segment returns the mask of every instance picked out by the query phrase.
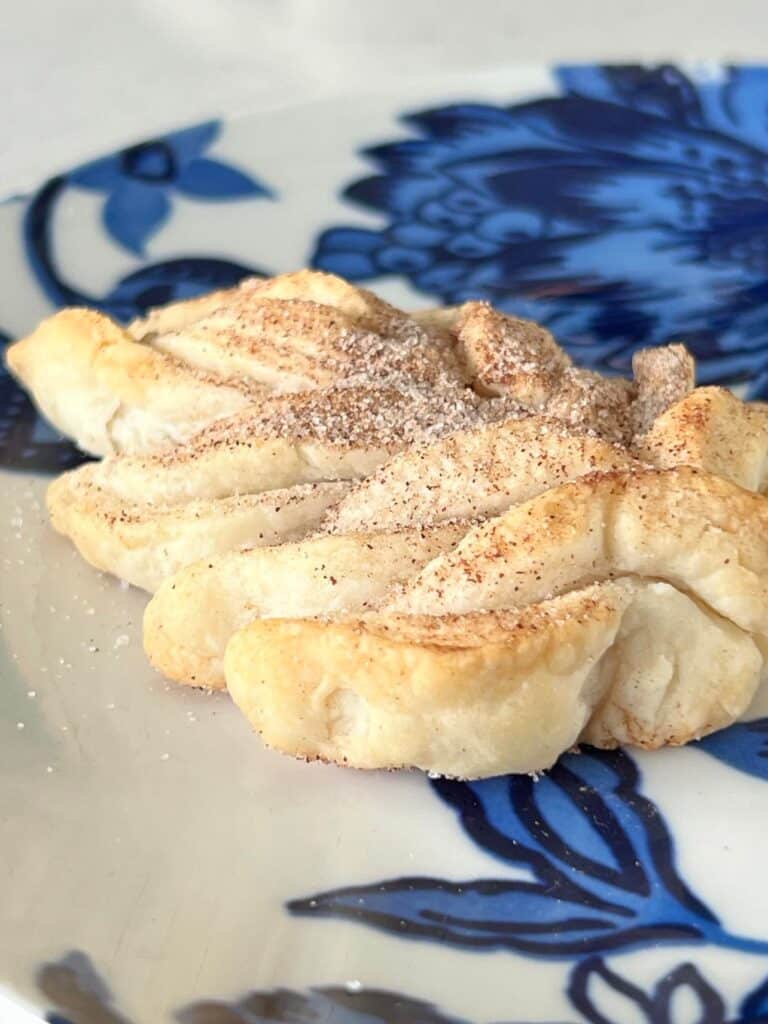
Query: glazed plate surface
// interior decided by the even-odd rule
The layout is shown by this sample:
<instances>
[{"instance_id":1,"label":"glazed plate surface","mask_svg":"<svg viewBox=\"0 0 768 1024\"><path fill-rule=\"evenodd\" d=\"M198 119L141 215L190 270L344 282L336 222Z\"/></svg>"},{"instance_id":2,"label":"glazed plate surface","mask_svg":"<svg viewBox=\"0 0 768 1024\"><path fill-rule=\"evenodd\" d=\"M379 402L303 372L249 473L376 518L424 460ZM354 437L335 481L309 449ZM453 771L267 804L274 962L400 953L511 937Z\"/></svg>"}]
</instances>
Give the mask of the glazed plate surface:
<instances>
[{"instance_id":1,"label":"glazed plate surface","mask_svg":"<svg viewBox=\"0 0 768 1024\"><path fill-rule=\"evenodd\" d=\"M631 751L570 754L540 781L511 776L467 785L417 774L366 774L298 763L264 750L226 697L176 688L153 673L141 652L140 626L145 596L91 570L46 524L43 497L47 479L83 457L42 423L9 378L0 376L0 559L0 1021L45 1020L62 1024L251 1024L255 1022L636 1024L744 1024L768 1020L768 716L763 696L744 722L690 748L643 756ZM480 297L548 324L582 365L625 372L636 348L680 338L696 352L702 382L725 382L756 398L768 395L768 68L697 67L516 69L248 117L191 125L72 169L60 168L52 148L50 178L0 205L0 332L3 342L22 334L56 306L87 303L125 320L154 305L234 282L247 273L271 274L309 265L336 271L410 308Z\"/></svg>"}]
</instances>

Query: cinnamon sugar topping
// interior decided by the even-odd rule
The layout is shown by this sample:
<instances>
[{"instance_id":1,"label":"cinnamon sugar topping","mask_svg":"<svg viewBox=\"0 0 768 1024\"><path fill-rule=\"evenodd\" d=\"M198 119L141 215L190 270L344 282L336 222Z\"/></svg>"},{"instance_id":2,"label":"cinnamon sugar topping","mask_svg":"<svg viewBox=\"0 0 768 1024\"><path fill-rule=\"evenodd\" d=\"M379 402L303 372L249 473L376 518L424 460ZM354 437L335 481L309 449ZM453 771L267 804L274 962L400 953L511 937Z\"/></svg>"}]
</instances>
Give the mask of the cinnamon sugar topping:
<instances>
[{"instance_id":1,"label":"cinnamon sugar topping","mask_svg":"<svg viewBox=\"0 0 768 1024\"><path fill-rule=\"evenodd\" d=\"M682 399L693 390L695 382L695 367L693 357L682 345L677 344L656 348L643 350L635 354L631 362L638 392L633 411L633 425L635 433L641 434L648 430L656 419L673 404Z\"/></svg>"},{"instance_id":2,"label":"cinnamon sugar topping","mask_svg":"<svg viewBox=\"0 0 768 1024\"><path fill-rule=\"evenodd\" d=\"M217 373L253 395L255 406L231 419L216 423L195 439L194 448L248 444L256 438L277 437L321 442L350 448L371 445L395 449L416 440L427 440L497 420L539 414L560 422L570 432L596 435L613 443L630 444L634 433L647 429L657 416L692 387L692 360L680 345L641 353L634 360L637 383L576 368L548 331L535 323L501 313L485 302L468 302L458 309L409 316L370 293L330 274L302 271L266 280L251 278L236 288L158 311L149 318L156 330L146 341L187 364L206 379ZM164 458L184 458L177 449Z\"/></svg>"},{"instance_id":3,"label":"cinnamon sugar topping","mask_svg":"<svg viewBox=\"0 0 768 1024\"><path fill-rule=\"evenodd\" d=\"M526 416L526 411L518 403L506 398L482 400L469 389L457 387L438 389L375 387L369 385L328 388L265 398L259 407L247 410L232 418L216 422L195 438L192 445L157 453L156 458L160 464L195 458L204 450L220 447L247 447L268 438L288 438L294 441L313 441L347 448L370 447L397 449L416 440L428 440L493 421Z\"/></svg>"}]
</instances>

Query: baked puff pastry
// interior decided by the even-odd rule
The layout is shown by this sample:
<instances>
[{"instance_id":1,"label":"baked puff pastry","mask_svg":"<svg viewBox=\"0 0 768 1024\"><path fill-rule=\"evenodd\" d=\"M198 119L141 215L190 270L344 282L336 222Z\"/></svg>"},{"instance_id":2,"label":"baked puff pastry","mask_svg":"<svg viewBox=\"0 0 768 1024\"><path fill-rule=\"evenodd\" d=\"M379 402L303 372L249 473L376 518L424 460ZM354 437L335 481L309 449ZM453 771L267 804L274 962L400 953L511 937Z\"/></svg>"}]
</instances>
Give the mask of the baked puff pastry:
<instances>
[{"instance_id":1,"label":"baked puff pastry","mask_svg":"<svg viewBox=\"0 0 768 1024\"><path fill-rule=\"evenodd\" d=\"M50 487L46 498L53 528L69 537L86 562L148 592L154 592L162 581L190 563L229 551L276 544L297 538L316 528L326 509L344 494L348 486L345 482L322 482L210 500L193 500L177 505L155 505L119 498L102 485L99 465L90 465L59 478Z\"/></svg>"},{"instance_id":2,"label":"baked puff pastry","mask_svg":"<svg viewBox=\"0 0 768 1024\"><path fill-rule=\"evenodd\" d=\"M344 533L363 529L391 529L457 518L470 518L496 514L549 488L593 471L624 468L640 464L627 449L587 433L571 433L563 424L539 415L493 423L471 430L455 432L440 440L416 442L377 467L333 507L321 524L327 532Z\"/></svg>"},{"instance_id":3,"label":"baked puff pastry","mask_svg":"<svg viewBox=\"0 0 768 1024\"><path fill-rule=\"evenodd\" d=\"M433 555L459 542L475 520L496 514L529 497L588 472L640 465L628 452L596 437L568 435L560 425L536 418L526 418L455 432L443 439L411 445L339 497L319 523L321 531L334 537L318 537L297 545L222 558L211 566L199 565L178 573L154 596L145 616L145 650L161 672L179 681L204 680L204 686L222 687L224 645L242 620L231 612L236 608L254 618L262 601L254 597L273 588L278 566L289 556L295 577L293 585L286 582L285 591L304 593L302 570L313 563L318 551L335 582L330 605L324 587L317 588L312 614L328 614L358 608L361 603L338 600L356 574L352 568L357 562L367 578L378 580L375 595L380 599L389 587L413 576L428 560L422 558L427 536ZM234 576L240 588L237 602L229 597L219 611L218 589L212 594L212 582ZM201 627L207 616L216 616L217 628L213 634ZM329 551L344 552L342 562L331 561ZM185 650L183 661L174 656L176 650ZM396 581L392 574L392 565L399 566Z\"/></svg>"},{"instance_id":4,"label":"baked puff pastry","mask_svg":"<svg viewBox=\"0 0 768 1024\"><path fill-rule=\"evenodd\" d=\"M409 579L439 554L457 544L466 533L467 523L452 523L431 527L330 536L320 535L292 543L225 554L191 566L165 581L148 605L144 617L144 647L151 661L166 677L195 686L221 690L225 685L223 660L226 646L233 633L255 618L302 617L350 613L374 607L391 586Z\"/></svg>"},{"instance_id":5,"label":"baked puff pastry","mask_svg":"<svg viewBox=\"0 0 768 1024\"><path fill-rule=\"evenodd\" d=\"M558 345L551 333L535 322L514 317L495 309L487 302L470 301L454 310L442 310L442 317L456 338L457 352L466 373L478 393L486 395L510 395L534 412L545 414L579 430L588 429L612 442L629 443L634 435L645 432L663 410L690 392L694 385L694 361L682 345L673 345L640 351L633 358L633 380L605 376L573 365L570 358Z\"/></svg>"},{"instance_id":6,"label":"baked puff pastry","mask_svg":"<svg viewBox=\"0 0 768 1024\"><path fill-rule=\"evenodd\" d=\"M427 525L458 520L466 523L462 536L469 530L469 523L495 516L539 495L543 499L534 509L544 508L548 494L564 484L589 474L644 469L652 461L662 468L687 465L726 475L743 487L757 490L762 481L768 441L768 418L762 409L749 406L722 389L703 389L684 398L656 420L650 432L640 437L632 450L587 433L570 433L562 424L537 416L506 420L454 433L430 442L414 443L384 462L366 478L358 482L324 513L319 529L334 535L351 537L377 531L400 531L401 545ZM154 622L166 621L163 647L183 646L187 652L185 672L203 678L203 665L211 653L194 655L203 631L185 629L185 616L202 614L208 603L209 574L191 569L180 573L151 603L148 612ZM149 656L165 674L180 680L179 664L169 664L164 652L156 649L158 632L154 630L144 635ZM234 618L215 635L222 646L216 655L216 664L222 664L224 644L234 629ZM267 587L269 558L258 561L267 576L260 582L253 559L249 586ZM446 590L445 607L457 597L454 589ZM601 490L584 490L586 504ZM365 562L369 555L361 545L357 556ZM246 587L240 598L247 606L249 599Z\"/></svg>"},{"instance_id":7,"label":"baked puff pastry","mask_svg":"<svg viewBox=\"0 0 768 1024\"><path fill-rule=\"evenodd\" d=\"M451 335L437 324L422 324L372 295L332 275L303 271L264 281L249 278L238 287L162 308L124 329L98 311L68 308L42 322L32 334L7 348L6 363L51 423L93 455L147 451L167 443L184 441L208 424L259 402L266 394L352 383L401 383L439 387L463 380Z\"/></svg>"},{"instance_id":8,"label":"baked puff pastry","mask_svg":"<svg viewBox=\"0 0 768 1024\"><path fill-rule=\"evenodd\" d=\"M524 608L439 616L387 615L329 621L285 619L256 620L233 637L226 650L226 682L232 698L267 744L290 755L368 769L415 767L450 777L470 778L542 771L581 740L608 748L624 743L647 747L683 743L729 724L746 709L764 672L764 657L757 641L668 584L626 579L583 588Z\"/></svg>"},{"instance_id":9,"label":"baked puff pastry","mask_svg":"<svg viewBox=\"0 0 768 1024\"><path fill-rule=\"evenodd\" d=\"M764 493L768 487L768 406L762 403L746 403L722 387L701 387L662 411L654 420L649 429L634 440L633 453L638 459L663 468L684 464L695 466L730 480L749 490Z\"/></svg>"},{"instance_id":10,"label":"baked puff pastry","mask_svg":"<svg viewBox=\"0 0 768 1024\"><path fill-rule=\"evenodd\" d=\"M440 555L388 597L371 616L336 619L257 619L232 637L225 656L226 681L232 697L267 743L294 755L368 768L413 766L446 775L468 777L542 770L581 738L608 748L624 742L648 748L684 743L730 723L745 710L764 674L768 642L768 512L764 499L713 475L686 469L598 472L551 490L469 530L457 546Z\"/></svg>"},{"instance_id":11,"label":"baked puff pastry","mask_svg":"<svg viewBox=\"0 0 768 1024\"><path fill-rule=\"evenodd\" d=\"M151 661L171 679L215 689L224 686L268 744L288 753L366 768L416 767L461 778L543 769L578 742L647 747L684 743L728 724L746 708L765 673L768 627L768 411L717 388L694 389L694 360L676 344L635 354L631 381L576 368L546 329L478 302L409 314L332 275L303 271L239 286L153 311L124 329L97 312L65 309L8 350L7 362L54 424L105 461L67 473L49 487L51 521L92 564L157 593L146 609L143 640Z\"/></svg>"},{"instance_id":12,"label":"baked puff pastry","mask_svg":"<svg viewBox=\"0 0 768 1024\"><path fill-rule=\"evenodd\" d=\"M207 424L250 406L266 393L266 389L252 382L223 377L186 364L148 344L137 342L121 326L102 314L91 310L73 308L64 310L43 321L31 335L7 347L5 359L9 369L31 395L39 409L52 424L85 451L97 456L122 451L141 451L186 438Z\"/></svg>"},{"instance_id":13,"label":"baked puff pastry","mask_svg":"<svg viewBox=\"0 0 768 1024\"><path fill-rule=\"evenodd\" d=\"M346 494L351 485L417 438L439 436L443 431L486 421L488 417L515 414L515 406L504 399L483 401L466 389L406 390L349 386L266 397L260 406L209 426L188 442L145 454L112 456L65 473L49 486L47 501L53 527L71 539L87 562L144 589L154 591L163 579L191 563L230 550L274 544L293 539L319 527L324 512Z\"/></svg>"}]
</instances>

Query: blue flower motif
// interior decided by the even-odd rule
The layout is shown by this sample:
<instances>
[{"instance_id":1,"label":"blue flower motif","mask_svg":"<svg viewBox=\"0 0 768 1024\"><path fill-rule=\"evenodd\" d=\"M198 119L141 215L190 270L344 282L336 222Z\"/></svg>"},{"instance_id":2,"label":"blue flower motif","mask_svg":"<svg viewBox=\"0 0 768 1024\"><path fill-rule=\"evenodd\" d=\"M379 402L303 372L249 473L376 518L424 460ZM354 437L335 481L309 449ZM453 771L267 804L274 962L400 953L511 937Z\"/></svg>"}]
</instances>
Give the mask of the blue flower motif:
<instances>
[{"instance_id":1,"label":"blue flower motif","mask_svg":"<svg viewBox=\"0 0 768 1024\"><path fill-rule=\"evenodd\" d=\"M740 771L763 780L768 780L768 718L762 718L745 723L740 723L706 737L697 744L697 748L713 756L723 762Z\"/></svg>"},{"instance_id":2,"label":"blue flower motif","mask_svg":"<svg viewBox=\"0 0 768 1024\"><path fill-rule=\"evenodd\" d=\"M359 281L392 274L405 276L414 287L448 304L483 297L507 310L548 323L582 363L610 371L627 371L635 348L682 338L698 355L702 382L750 381L754 395L768 392L768 68L732 68L698 79L674 67L583 67L558 69L561 95L505 107L482 104L457 104L409 115L404 119L414 132L410 139L364 151L380 172L346 188L345 196L387 218L381 230L337 226L319 236L313 264Z\"/></svg>"},{"instance_id":3,"label":"blue flower motif","mask_svg":"<svg viewBox=\"0 0 768 1024\"><path fill-rule=\"evenodd\" d=\"M154 307L234 285L245 276L264 274L261 269L213 256L184 255L151 264L145 263L118 280L105 294L91 294L69 283L55 260L54 215L59 200L73 186L108 193L102 214L107 231L119 243L137 255L169 216L173 192L207 201L238 200L271 195L269 190L242 171L203 155L220 133L220 123L212 122L144 142L49 180L29 200L22 220L22 235L28 264L42 290L54 306L83 305L98 309L120 320L129 320ZM59 471L78 465L89 458L45 425L23 392L8 375L0 372L0 466L22 470ZM0 332L0 348L10 340Z\"/></svg>"},{"instance_id":4,"label":"blue flower motif","mask_svg":"<svg viewBox=\"0 0 768 1024\"><path fill-rule=\"evenodd\" d=\"M76 168L66 176L70 184L105 193L107 197L103 210L103 219L107 232L120 244L135 254L142 254L148 241L165 223L171 211L171 192L211 201L270 195L265 187L240 170L203 155L219 135L220 122L212 121L143 142Z\"/></svg>"},{"instance_id":5,"label":"blue flower motif","mask_svg":"<svg viewBox=\"0 0 768 1024\"><path fill-rule=\"evenodd\" d=\"M462 829L481 847L499 861L518 870L517 877L487 877L456 882L436 877L404 877L322 893L290 902L287 908L298 915L345 917L407 938L422 938L473 950L508 949L534 956L564 958L661 943L709 942L747 951L768 953L768 944L724 933L716 916L691 891L676 872L672 839L658 808L639 792L640 774L628 754L585 749L581 754L566 756L538 782L526 776L508 776L472 783L438 780L433 783L436 793L457 812Z\"/></svg>"},{"instance_id":6,"label":"blue flower motif","mask_svg":"<svg viewBox=\"0 0 768 1024\"><path fill-rule=\"evenodd\" d=\"M61 176L47 181L31 199L24 214L22 229L28 263L38 282L51 302L57 306L84 305L99 309L120 320L127 320L144 313L150 307L195 296L214 289L234 285L245 276L262 274L260 270L217 257L185 256L142 266L118 281L106 295L91 295L69 284L63 277L55 261L53 231L56 204L69 187L68 177Z\"/></svg>"},{"instance_id":7,"label":"blue flower motif","mask_svg":"<svg viewBox=\"0 0 768 1024\"><path fill-rule=\"evenodd\" d=\"M211 122L144 142L49 180L31 197L22 221L23 240L29 266L47 297L56 306L87 304L123 321L144 313L148 308L235 284L245 276L263 273L258 269L213 256L184 256L143 266L124 277L105 295L90 295L66 282L57 265L53 234L55 209L61 197L73 186L108 192L103 212L107 232L120 244L140 255L146 242L166 221L171 209L169 193L174 191L207 201L234 200L271 196L270 190L241 171L200 154L220 135L220 122Z\"/></svg>"}]
</instances>

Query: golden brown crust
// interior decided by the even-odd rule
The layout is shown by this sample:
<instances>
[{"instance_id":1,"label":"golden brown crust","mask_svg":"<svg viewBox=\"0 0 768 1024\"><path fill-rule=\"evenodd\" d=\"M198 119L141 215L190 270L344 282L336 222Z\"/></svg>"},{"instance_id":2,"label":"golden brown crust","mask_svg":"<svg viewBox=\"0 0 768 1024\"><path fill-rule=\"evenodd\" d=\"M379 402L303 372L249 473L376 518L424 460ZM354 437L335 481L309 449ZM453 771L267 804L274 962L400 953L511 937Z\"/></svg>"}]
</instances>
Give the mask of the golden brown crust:
<instances>
[{"instance_id":1,"label":"golden brown crust","mask_svg":"<svg viewBox=\"0 0 768 1024\"><path fill-rule=\"evenodd\" d=\"M474 387L482 394L495 395L508 394L531 408L542 408L552 393L562 373L570 364L570 359L557 344L549 331L534 322L502 314L486 302L467 302L461 308L455 327L460 352Z\"/></svg>"},{"instance_id":2,"label":"golden brown crust","mask_svg":"<svg viewBox=\"0 0 768 1024\"><path fill-rule=\"evenodd\" d=\"M388 605L388 610L418 614L440 614L527 605L594 581L628 575L664 580L684 590L749 632L768 632L768 502L720 478L686 467L671 470L618 471L593 474L548 491L498 517L473 527L455 549L434 561Z\"/></svg>"},{"instance_id":3,"label":"golden brown crust","mask_svg":"<svg viewBox=\"0 0 768 1024\"><path fill-rule=\"evenodd\" d=\"M214 688L224 687L223 660L226 644L234 632L256 617L330 615L372 608L391 585L410 577L442 551L457 543L466 530L466 525L456 524L432 528L372 533L355 533L340 537L318 536L299 542L223 555L188 567L163 583L147 608L144 621L144 643L149 658L162 673L176 681Z\"/></svg>"},{"instance_id":4,"label":"golden brown crust","mask_svg":"<svg viewBox=\"0 0 768 1024\"><path fill-rule=\"evenodd\" d=\"M664 471L646 469L592 474L548 492L468 531L457 546L440 555L369 617L347 622L254 622L230 641L225 666L228 686L235 700L267 742L290 753L364 767L416 766L441 773L473 777L511 771L539 771L580 737L603 746L630 743L648 748L685 742L731 723L747 706L763 676L768 637L768 513L764 499L715 476L685 467Z\"/></svg>"},{"instance_id":5,"label":"golden brown crust","mask_svg":"<svg viewBox=\"0 0 768 1024\"><path fill-rule=\"evenodd\" d=\"M458 431L436 441L415 443L388 460L361 482L328 513L322 528L335 533L364 529L388 529L458 518L472 518L497 514L537 494L591 472L640 466L625 449L589 434L571 433L560 423L538 415L520 419L511 419L470 430Z\"/></svg>"},{"instance_id":6,"label":"golden brown crust","mask_svg":"<svg viewBox=\"0 0 768 1024\"><path fill-rule=\"evenodd\" d=\"M715 387L701 387L660 414L648 432L635 440L634 451L638 458L663 468L684 464L695 466L736 483L747 489L763 493L768 485L768 408L761 403L745 403L726 389Z\"/></svg>"},{"instance_id":7,"label":"golden brown crust","mask_svg":"<svg viewBox=\"0 0 768 1024\"><path fill-rule=\"evenodd\" d=\"M448 774L473 776L544 768L579 738L604 746L682 743L728 723L745 708L761 677L768 638L768 513L761 493L768 482L768 413L715 388L693 392L693 360L680 345L636 354L633 382L574 367L546 329L478 303L410 315L332 275L306 271L239 286L153 312L127 330L87 310L67 310L9 349L8 363L55 423L93 452L159 450L89 466L56 480L48 493L52 520L92 563L148 588L193 559L204 559L167 582L147 609L145 641L152 660L171 677L198 685L221 686L225 668L233 696L268 742L292 753L369 767L413 765ZM330 533L295 542L321 520Z\"/></svg>"},{"instance_id":8,"label":"golden brown crust","mask_svg":"<svg viewBox=\"0 0 768 1024\"><path fill-rule=\"evenodd\" d=\"M232 548L277 543L317 528L323 511L346 495L346 481L365 476L387 457L413 440L509 411L506 400L483 401L466 389L431 391L344 387L266 398L261 407L209 426L185 445L167 447L151 454L115 456L68 473L50 487L49 506L55 528L69 536L89 562L136 585L153 591L162 579L186 564Z\"/></svg>"},{"instance_id":9,"label":"golden brown crust","mask_svg":"<svg viewBox=\"0 0 768 1024\"><path fill-rule=\"evenodd\" d=\"M255 494L232 495L221 498L189 501L179 505L156 505L120 497L100 484L103 478L100 464L91 464L60 476L48 488L47 501L52 526L70 538L86 561L98 569L109 572L144 590L154 591L163 580L188 564L227 551L279 543L302 535L315 529L326 509L343 495L348 485L342 482L313 483Z\"/></svg>"},{"instance_id":10,"label":"golden brown crust","mask_svg":"<svg viewBox=\"0 0 768 1024\"><path fill-rule=\"evenodd\" d=\"M189 299L181 300L150 309L145 316L136 318L127 325L126 330L136 340L147 340L151 335L179 330L235 300L239 291L246 283L230 288L217 290Z\"/></svg>"},{"instance_id":11,"label":"golden brown crust","mask_svg":"<svg viewBox=\"0 0 768 1024\"><path fill-rule=\"evenodd\" d=\"M311 482L362 478L374 470L380 463L415 440L483 422L492 417L509 415L514 411L505 399L482 401L465 389L432 390L361 387L320 389L289 395L269 395L260 404L201 430L185 444L167 446L158 451L105 459L98 474L104 485L121 497L137 501L176 503L196 498L218 498Z\"/></svg>"},{"instance_id":12,"label":"golden brown crust","mask_svg":"<svg viewBox=\"0 0 768 1024\"><path fill-rule=\"evenodd\" d=\"M301 299L337 310L359 327L378 333L387 334L393 323L401 322L409 316L370 291L356 286L336 275L316 270L303 269L266 279L248 278L241 286L242 290L253 293L263 298L286 300Z\"/></svg>"},{"instance_id":13,"label":"golden brown crust","mask_svg":"<svg viewBox=\"0 0 768 1024\"><path fill-rule=\"evenodd\" d=\"M237 303L227 305L177 331L152 336L152 345L206 371L242 377L278 391L296 391L342 383L399 383L424 384L459 383L460 376L451 345L426 332L404 314L383 324L386 334L362 326L336 308L301 299L278 299L263 296L258 290L240 293Z\"/></svg>"},{"instance_id":14,"label":"golden brown crust","mask_svg":"<svg viewBox=\"0 0 768 1024\"><path fill-rule=\"evenodd\" d=\"M184 441L205 425L256 403L270 391L287 392L338 384L456 386L463 383L452 336L441 329L419 325L414 319L372 295L330 275L307 271L266 281L251 279L240 286L154 311L125 330L100 313L73 307L45 320L30 336L9 347L6 362L49 419L87 451L100 455L122 451L148 451L170 441Z\"/></svg>"},{"instance_id":15,"label":"golden brown crust","mask_svg":"<svg viewBox=\"0 0 768 1024\"><path fill-rule=\"evenodd\" d=\"M170 356L133 340L121 327L104 315L91 310L73 308L62 311L43 321L33 334L11 345L6 352L6 363L13 374L24 384L48 419L86 451L102 454L183 439L207 423L232 414L254 402L262 392L254 385L213 376L183 365Z\"/></svg>"},{"instance_id":16,"label":"golden brown crust","mask_svg":"<svg viewBox=\"0 0 768 1024\"><path fill-rule=\"evenodd\" d=\"M733 720L748 705L761 675L763 658L750 636L707 612L668 584L624 581L602 583L522 609L450 616L373 616L329 623L310 620L257 620L233 637L226 651L226 681L233 699L268 744L290 754L364 768L416 767L441 774L470 778L545 769L582 737L608 746L625 741L648 747L687 741Z\"/></svg>"},{"instance_id":17,"label":"golden brown crust","mask_svg":"<svg viewBox=\"0 0 768 1024\"><path fill-rule=\"evenodd\" d=\"M570 367L563 371L544 406L547 415L556 418L573 430L590 431L613 443L626 444L632 435L632 405L635 393L634 383L619 377L607 378L591 371Z\"/></svg>"},{"instance_id":18,"label":"golden brown crust","mask_svg":"<svg viewBox=\"0 0 768 1024\"><path fill-rule=\"evenodd\" d=\"M613 639L620 622L623 595L619 592L601 597L593 593L561 599L561 615L529 610L511 617L498 613L436 624L432 618L370 625L364 619L329 624L310 620L257 620L233 637L227 648L225 667L228 692L268 745L300 757L323 759L362 768L417 767L442 774L471 777L546 767L577 740L593 700L591 669ZM487 636L485 643L476 643L479 632Z\"/></svg>"},{"instance_id":19,"label":"golden brown crust","mask_svg":"<svg viewBox=\"0 0 768 1024\"><path fill-rule=\"evenodd\" d=\"M628 444L634 433L648 429L657 415L693 388L693 359L681 345L674 345L638 353L633 362L636 379L631 381L618 377L609 378L571 365L570 359L547 330L535 323L506 315L481 302L468 302L457 312L447 311L442 320L456 335L460 352L474 387L482 394L511 395L529 408L559 420L572 429L594 432L612 442Z\"/></svg>"},{"instance_id":20,"label":"golden brown crust","mask_svg":"<svg viewBox=\"0 0 768 1024\"><path fill-rule=\"evenodd\" d=\"M695 364L692 356L682 345L674 344L639 351L633 356L632 365L637 392L633 405L633 434L642 434L651 429L656 419L672 406L693 391L695 383Z\"/></svg>"}]
</instances>

